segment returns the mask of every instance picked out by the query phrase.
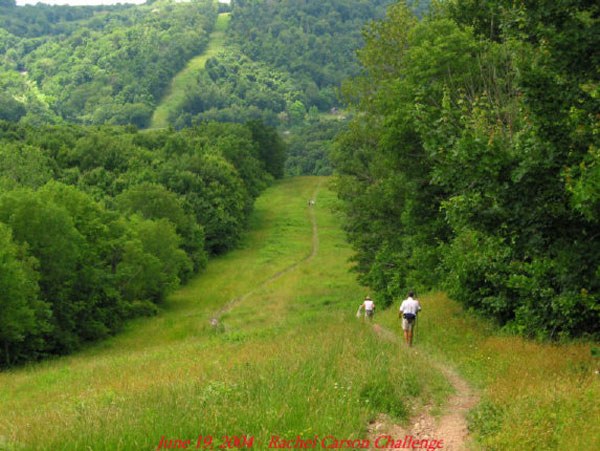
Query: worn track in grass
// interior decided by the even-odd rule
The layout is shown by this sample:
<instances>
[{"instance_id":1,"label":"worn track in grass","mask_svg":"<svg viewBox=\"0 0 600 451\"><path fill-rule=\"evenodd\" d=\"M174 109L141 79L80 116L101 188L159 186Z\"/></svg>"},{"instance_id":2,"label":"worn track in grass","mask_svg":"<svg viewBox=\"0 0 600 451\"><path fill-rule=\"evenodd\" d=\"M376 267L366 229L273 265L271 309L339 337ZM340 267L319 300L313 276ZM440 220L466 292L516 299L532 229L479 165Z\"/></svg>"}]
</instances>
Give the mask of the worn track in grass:
<instances>
[{"instance_id":1,"label":"worn track in grass","mask_svg":"<svg viewBox=\"0 0 600 451\"><path fill-rule=\"evenodd\" d=\"M411 418L408 427L393 423L387 415L380 415L374 422L369 425L369 431L373 438L383 435L389 435L397 439L403 439L407 436L411 436L416 440L443 440L443 449L457 451L469 448L469 432L465 414L479 402L479 396L457 372L447 364L432 358L428 363L443 374L453 387L455 392L448 400L442 411L442 415L436 419L431 412L433 406L428 405L419 413ZM376 324L373 329L384 340L394 342L400 346L404 346L402 339L388 329ZM413 347L410 352L417 353L419 349Z\"/></svg>"},{"instance_id":2,"label":"worn track in grass","mask_svg":"<svg viewBox=\"0 0 600 451\"><path fill-rule=\"evenodd\" d=\"M268 278L257 284L255 288L239 296L232 299L222 307L211 317L210 322L212 326L217 327L222 316L230 311L238 305L257 292L287 274L294 270L301 264L309 261L315 257L318 253L319 247L318 226L315 213L316 205L308 206L312 229L312 244L310 253L292 264L268 277ZM322 182L319 182L312 196L312 200L316 200Z\"/></svg>"}]
</instances>

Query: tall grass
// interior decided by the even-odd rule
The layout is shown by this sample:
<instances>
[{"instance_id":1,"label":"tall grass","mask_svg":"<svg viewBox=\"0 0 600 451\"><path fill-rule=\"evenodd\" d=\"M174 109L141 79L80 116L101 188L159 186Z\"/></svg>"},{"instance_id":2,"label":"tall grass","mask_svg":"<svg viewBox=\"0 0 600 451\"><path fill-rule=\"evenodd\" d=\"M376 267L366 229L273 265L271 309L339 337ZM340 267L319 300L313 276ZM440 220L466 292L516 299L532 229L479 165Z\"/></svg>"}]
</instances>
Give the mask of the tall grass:
<instances>
[{"instance_id":1,"label":"tall grass","mask_svg":"<svg viewBox=\"0 0 600 451\"><path fill-rule=\"evenodd\" d=\"M156 318L133 321L123 333L78 354L14 370L0 374L0 449L97 450L155 450L162 438L188 440L195 446L199 435L213 437L215 445L222 444L225 436L254 436L253 449L266 449L273 434L289 439L332 435L342 439L367 438L367 424L380 413L387 413L405 422L412 410L425 403L440 403L449 390L444 378L419 359L410 366L406 350L376 337L370 325L352 316L365 293L348 270L349 249L330 209L336 200L320 178L307 177L281 181L258 199L250 230L240 248L210 263L207 271L171 297L165 310ZM314 211L319 227L319 251L311 258L313 244L311 214L305 202L319 190ZM253 292L221 317L219 327L211 327L209 319L232 298Z\"/></svg>"}]
</instances>

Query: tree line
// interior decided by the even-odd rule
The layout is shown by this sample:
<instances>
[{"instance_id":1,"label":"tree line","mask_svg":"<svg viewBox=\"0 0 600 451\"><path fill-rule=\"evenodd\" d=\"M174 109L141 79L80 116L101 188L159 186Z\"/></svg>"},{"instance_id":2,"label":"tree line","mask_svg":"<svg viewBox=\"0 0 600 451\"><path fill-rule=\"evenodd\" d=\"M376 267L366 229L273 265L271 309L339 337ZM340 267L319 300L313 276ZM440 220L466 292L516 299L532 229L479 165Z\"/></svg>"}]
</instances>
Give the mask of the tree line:
<instances>
[{"instance_id":1,"label":"tree line","mask_svg":"<svg viewBox=\"0 0 600 451\"><path fill-rule=\"evenodd\" d=\"M455 0L441 2L420 21L401 3L390 8L386 18L366 28L366 46L360 54L363 73L345 86L345 95L359 113L337 141L334 156L339 197L344 200L345 226L356 252L355 265L362 281L380 292L387 302L402 296L408 288L425 289L443 288L467 307L494 318L507 329L535 337L598 336L600 321L600 170L598 115L599 108L599 3L585 0L543 1Z\"/></svg>"},{"instance_id":2,"label":"tree line","mask_svg":"<svg viewBox=\"0 0 600 451\"><path fill-rule=\"evenodd\" d=\"M273 179L282 175L285 149L275 130L260 123L236 124L207 123L181 131L165 130L138 132L135 128L110 126L88 127L74 125L34 127L0 121L0 312L0 367L57 354L70 353L84 343L103 338L118 331L128 318L155 313L168 294L204 267L209 257L229 250L239 241L256 197Z\"/></svg>"}]
</instances>

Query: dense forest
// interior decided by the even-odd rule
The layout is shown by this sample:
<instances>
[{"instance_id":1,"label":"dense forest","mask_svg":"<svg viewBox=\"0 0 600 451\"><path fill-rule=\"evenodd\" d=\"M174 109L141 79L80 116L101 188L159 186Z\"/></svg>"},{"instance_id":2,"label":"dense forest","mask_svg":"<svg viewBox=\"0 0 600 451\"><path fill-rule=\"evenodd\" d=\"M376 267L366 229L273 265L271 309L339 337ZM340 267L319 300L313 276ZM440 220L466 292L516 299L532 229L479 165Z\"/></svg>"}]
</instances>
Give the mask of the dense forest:
<instances>
[{"instance_id":1,"label":"dense forest","mask_svg":"<svg viewBox=\"0 0 600 451\"><path fill-rule=\"evenodd\" d=\"M286 174L330 174L332 170L328 157L331 138L342 126L329 119L319 120L319 115L327 115L331 109L341 107L338 92L342 80L359 73L356 51L363 43L362 28L370 19L383 18L386 8L393 0L320 0L296 1L268 0L250 1L234 0L231 5L231 20L229 28L227 50L206 62L207 71L199 77L196 89L188 93L186 102L170 121L178 127L188 126L203 120L236 121L261 120L286 132L286 139L293 149L294 157L286 166ZM335 119L344 119L338 115Z\"/></svg>"},{"instance_id":2,"label":"dense forest","mask_svg":"<svg viewBox=\"0 0 600 451\"><path fill-rule=\"evenodd\" d=\"M386 19L366 28L366 46L360 53L363 73L345 86L345 94L358 113L336 144L334 160L338 171L337 190L344 203L346 230L357 251L355 262L362 281L380 292L387 302L403 296L408 288L427 290L441 287L466 306L496 319L506 329L539 337L600 335L600 164L598 116L600 109L599 73L599 2L578 0L553 1L451 0L441 3L420 21L401 3L390 7Z\"/></svg>"},{"instance_id":3,"label":"dense forest","mask_svg":"<svg viewBox=\"0 0 600 451\"><path fill-rule=\"evenodd\" d=\"M228 42L223 52L209 61L181 111L170 118L171 123L180 128L209 119L240 122L259 119L272 125L296 125L314 108L323 113L340 104L336 93L343 80L359 73L356 50L363 45L362 27L370 20L383 17L392 0L258 1L236 1L218 8L209 0L178 3L160 0L137 6L129 5L78 7L43 5L16 7L11 0L5 0L0 6L0 80L3 96L0 100L0 118L38 124L58 122L147 126L149 117L164 93L170 80L192 56L202 53L219 9L231 9L231 22L227 32Z\"/></svg>"},{"instance_id":4,"label":"dense forest","mask_svg":"<svg viewBox=\"0 0 600 451\"><path fill-rule=\"evenodd\" d=\"M102 338L119 330L125 320L136 316L154 314L167 295L205 265L208 256L225 252L236 245L244 228L254 200L273 178L283 175L284 146L275 130L256 122L245 125L210 123L180 131L166 130L139 132L133 127L90 127L71 125L35 127L0 121L0 312L0 366L72 351L86 342Z\"/></svg>"}]
</instances>

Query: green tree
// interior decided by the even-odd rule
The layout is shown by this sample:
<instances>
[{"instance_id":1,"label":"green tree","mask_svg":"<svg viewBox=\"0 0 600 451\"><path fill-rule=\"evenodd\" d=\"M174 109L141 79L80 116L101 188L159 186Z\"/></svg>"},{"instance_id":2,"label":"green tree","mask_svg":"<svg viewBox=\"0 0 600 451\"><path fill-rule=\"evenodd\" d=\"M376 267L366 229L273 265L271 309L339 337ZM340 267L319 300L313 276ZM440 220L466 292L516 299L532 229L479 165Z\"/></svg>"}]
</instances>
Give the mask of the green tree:
<instances>
[{"instance_id":1,"label":"green tree","mask_svg":"<svg viewBox=\"0 0 600 451\"><path fill-rule=\"evenodd\" d=\"M4 93L0 93L0 120L4 120L8 121L17 122L26 114L26 109L22 102L15 100L14 97L7 93L3 92Z\"/></svg>"},{"instance_id":2,"label":"green tree","mask_svg":"<svg viewBox=\"0 0 600 451\"><path fill-rule=\"evenodd\" d=\"M115 198L115 202L119 210L128 214L136 213L147 219L159 220L166 219L174 226L177 233L183 238L182 247L194 264L193 270L197 270L205 265L207 258L204 248L204 233L202 227L197 224L194 217L186 212L183 205L183 198L169 191L163 186L158 184L142 183L126 190ZM178 275L184 280L190 275L182 273Z\"/></svg>"},{"instance_id":3,"label":"green tree","mask_svg":"<svg viewBox=\"0 0 600 451\"><path fill-rule=\"evenodd\" d=\"M259 121L253 121L247 124L252 133L253 140L257 143L259 158L263 162L268 173L277 178L283 177L284 171L284 167L286 156L286 146L275 128L267 126Z\"/></svg>"},{"instance_id":4,"label":"green tree","mask_svg":"<svg viewBox=\"0 0 600 451\"><path fill-rule=\"evenodd\" d=\"M126 299L131 301L138 300L149 300L156 303L163 302L168 294L177 288L180 282L179 274L185 274L191 271L192 264L183 250L179 249L181 240L174 227L167 219L149 220L134 216L129 221L129 239L125 242L122 258L117 267L117 278Z\"/></svg>"},{"instance_id":5,"label":"green tree","mask_svg":"<svg viewBox=\"0 0 600 451\"><path fill-rule=\"evenodd\" d=\"M39 261L39 283L42 299L51 305L53 315L52 320L54 328L50 348L59 352L69 351L75 348L79 341L77 337L77 316L84 307L81 303L71 303L75 281L77 266L80 260L83 237L78 233L68 212L63 208L53 203L47 202L37 193L27 190L16 190L4 194L0 199L0 221L10 226L13 231L14 240L21 245L27 246L28 252Z\"/></svg>"},{"instance_id":6,"label":"green tree","mask_svg":"<svg viewBox=\"0 0 600 451\"><path fill-rule=\"evenodd\" d=\"M28 345L30 352L41 351L40 336L49 331L48 317L50 312L47 305L39 299L39 291L34 259L27 257L22 249L12 239L12 233L8 226L0 223L0 308L2 312L0 316L0 344L2 351L0 359L0 366L9 365L24 358L31 357L26 354Z\"/></svg>"},{"instance_id":7,"label":"green tree","mask_svg":"<svg viewBox=\"0 0 600 451\"><path fill-rule=\"evenodd\" d=\"M51 160L38 148L31 146L10 143L0 146L0 185L11 186L25 186L35 188L41 186L51 179L53 175Z\"/></svg>"}]
</instances>

